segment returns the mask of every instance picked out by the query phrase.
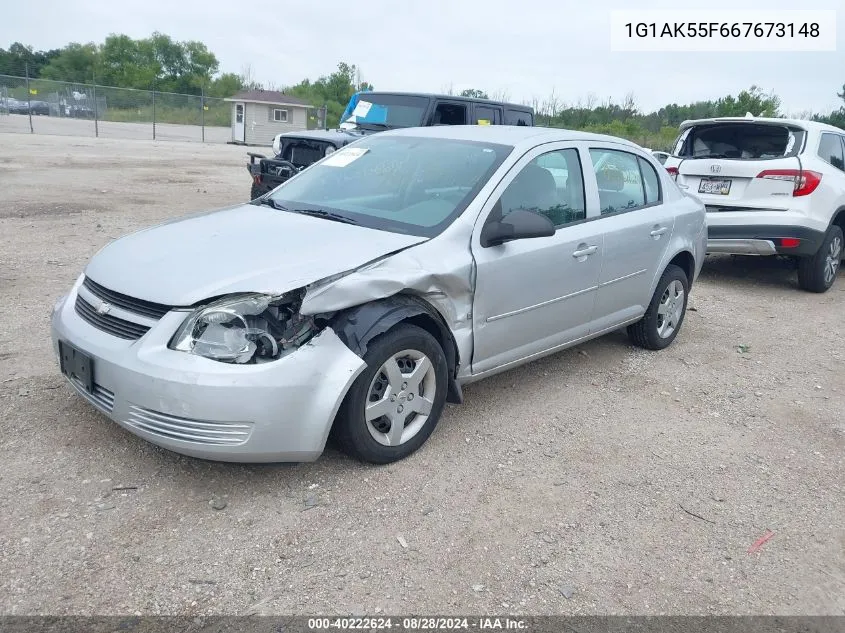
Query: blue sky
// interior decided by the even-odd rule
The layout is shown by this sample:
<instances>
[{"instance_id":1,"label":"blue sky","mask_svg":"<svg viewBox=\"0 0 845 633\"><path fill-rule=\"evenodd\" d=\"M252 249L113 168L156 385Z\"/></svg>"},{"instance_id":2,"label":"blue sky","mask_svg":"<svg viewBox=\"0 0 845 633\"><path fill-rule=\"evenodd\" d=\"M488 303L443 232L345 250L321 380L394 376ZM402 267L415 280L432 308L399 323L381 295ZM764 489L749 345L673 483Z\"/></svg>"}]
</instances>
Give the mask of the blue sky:
<instances>
[{"instance_id":1,"label":"blue sky","mask_svg":"<svg viewBox=\"0 0 845 633\"><path fill-rule=\"evenodd\" d=\"M611 0L593 3L571 0L343 0L321 0L312 4L296 0L257 3L223 2L219 0L152 0L130 4L105 0L46 1L39 3L6 3L0 28L0 47L17 40L44 49L62 46L69 41L101 41L113 31L139 38L158 30L180 40L203 40L221 61L221 70L239 72L249 65L256 79L279 87L331 72L341 60L360 66L363 79L384 90L442 91L450 86L457 90L474 87L506 95L513 101L545 99L553 92L560 102L573 103L593 95L600 101L609 97L619 101L631 92L641 110L648 111L669 102L683 103L733 94L755 83L782 96L786 112L829 111L843 103L835 96L845 82L845 4L838 0L816 0L798 7L793 0L735 1L715 0L693 5L663 0ZM651 9L708 9L718 21L720 9L837 9L837 52L808 53L611 53L609 27L611 9Z\"/></svg>"}]
</instances>

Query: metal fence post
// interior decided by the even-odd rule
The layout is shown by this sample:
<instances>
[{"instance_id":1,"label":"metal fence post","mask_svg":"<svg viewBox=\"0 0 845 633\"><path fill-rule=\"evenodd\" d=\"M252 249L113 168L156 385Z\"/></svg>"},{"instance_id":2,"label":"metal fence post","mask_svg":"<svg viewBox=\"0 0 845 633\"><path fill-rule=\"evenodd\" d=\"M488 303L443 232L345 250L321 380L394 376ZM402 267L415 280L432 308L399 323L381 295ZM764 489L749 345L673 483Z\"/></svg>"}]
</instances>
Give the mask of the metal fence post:
<instances>
[{"instance_id":1,"label":"metal fence post","mask_svg":"<svg viewBox=\"0 0 845 633\"><path fill-rule=\"evenodd\" d=\"M28 67L28 63L26 63L25 66L26 87L27 93L28 115L29 120L30 132L34 133L33 123L32 122L31 101L31 97L29 80Z\"/></svg>"},{"instance_id":2,"label":"metal fence post","mask_svg":"<svg viewBox=\"0 0 845 633\"><path fill-rule=\"evenodd\" d=\"M92 82L93 94L94 108L93 106L95 129L95 136L97 139L99 135L98 130L98 106L96 92L96 77L92 72Z\"/></svg>"},{"instance_id":3,"label":"metal fence post","mask_svg":"<svg viewBox=\"0 0 845 633\"><path fill-rule=\"evenodd\" d=\"M205 142L205 137L204 114L205 110L204 95L204 84L201 88L201 116L202 138L202 142Z\"/></svg>"},{"instance_id":4,"label":"metal fence post","mask_svg":"<svg viewBox=\"0 0 845 633\"><path fill-rule=\"evenodd\" d=\"M152 94L152 129L153 133L152 137L154 141L156 138L156 102L155 97L156 93L154 88Z\"/></svg>"}]
</instances>

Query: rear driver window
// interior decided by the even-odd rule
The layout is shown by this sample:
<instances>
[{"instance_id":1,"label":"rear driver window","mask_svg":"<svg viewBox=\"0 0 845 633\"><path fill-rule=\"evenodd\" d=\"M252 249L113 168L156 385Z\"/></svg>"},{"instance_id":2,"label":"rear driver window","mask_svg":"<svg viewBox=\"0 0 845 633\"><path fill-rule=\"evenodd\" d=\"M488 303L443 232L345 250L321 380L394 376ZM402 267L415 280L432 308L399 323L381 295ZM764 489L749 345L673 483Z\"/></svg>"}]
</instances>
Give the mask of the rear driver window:
<instances>
[{"instance_id":1,"label":"rear driver window","mask_svg":"<svg viewBox=\"0 0 845 633\"><path fill-rule=\"evenodd\" d=\"M831 133L824 133L821 137L818 154L822 159L838 169L845 170L845 158L843 155L842 143L839 136Z\"/></svg>"},{"instance_id":2,"label":"rear driver window","mask_svg":"<svg viewBox=\"0 0 845 633\"><path fill-rule=\"evenodd\" d=\"M602 215L641 208L646 205L646 189L644 185L638 157L627 152L603 149L590 149L590 154L594 169L599 192L600 210Z\"/></svg>"}]
</instances>

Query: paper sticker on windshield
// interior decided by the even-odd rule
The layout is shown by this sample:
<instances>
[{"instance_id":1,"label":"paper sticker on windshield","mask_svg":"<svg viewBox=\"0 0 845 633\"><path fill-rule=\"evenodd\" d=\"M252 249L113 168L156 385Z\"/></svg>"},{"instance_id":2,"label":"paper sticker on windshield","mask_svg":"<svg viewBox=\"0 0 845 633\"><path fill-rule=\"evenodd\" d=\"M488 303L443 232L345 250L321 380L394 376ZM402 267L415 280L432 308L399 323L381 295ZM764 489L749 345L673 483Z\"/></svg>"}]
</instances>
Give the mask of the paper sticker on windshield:
<instances>
[{"instance_id":1,"label":"paper sticker on windshield","mask_svg":"<svg viewBox=\"0 0 845 633\"><path fill-rule=\"evenodd\" d=\"M353 111L352 115L356 117L366 117L372 107L372 103L365 101L359 101L359 102Z\"/></svg>"},{"instance_id":2,"label":"paper sticker on windshield","mask_svg":"<svg viewBox=\"0 0 845 633\"><path fill-rule=\"evenodd\" d=\"M345 167L365 154L369 151L367 148L353 148L349 147L335 152L322 162L322 166Z\"/></svg>"}]
</instances>

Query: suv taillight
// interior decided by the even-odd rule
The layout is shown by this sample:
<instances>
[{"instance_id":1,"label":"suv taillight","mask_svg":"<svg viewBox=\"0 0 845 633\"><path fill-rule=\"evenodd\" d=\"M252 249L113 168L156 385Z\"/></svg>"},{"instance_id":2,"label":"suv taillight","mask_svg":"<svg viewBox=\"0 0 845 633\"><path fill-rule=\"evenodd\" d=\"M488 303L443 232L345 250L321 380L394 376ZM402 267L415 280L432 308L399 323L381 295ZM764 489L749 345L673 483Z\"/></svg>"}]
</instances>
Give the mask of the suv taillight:
<instances>
[{"instance_id":1,"label":"suv taillight","mask_svg":"<svg viewBox=\"0 0 845 633\"><path fill-rule=\"evenodd\" d=\"M780 170L766 170L758 174L757 178L791 181L794 183L793 197L809 195L819 186L823 174L818 172L805 170L782 169Z\"/></svg>"},{"instance_id":2,"label":"suv taillight","mask_svg":"<svg viewBox=\"0 0 845 633\"><path fill-rule=\"evenodd\" d=\"M679 174L679 169L676 167L666 167L666 170L673 179L677 180L677 178Z\"/></svg>"}]
</instances>

